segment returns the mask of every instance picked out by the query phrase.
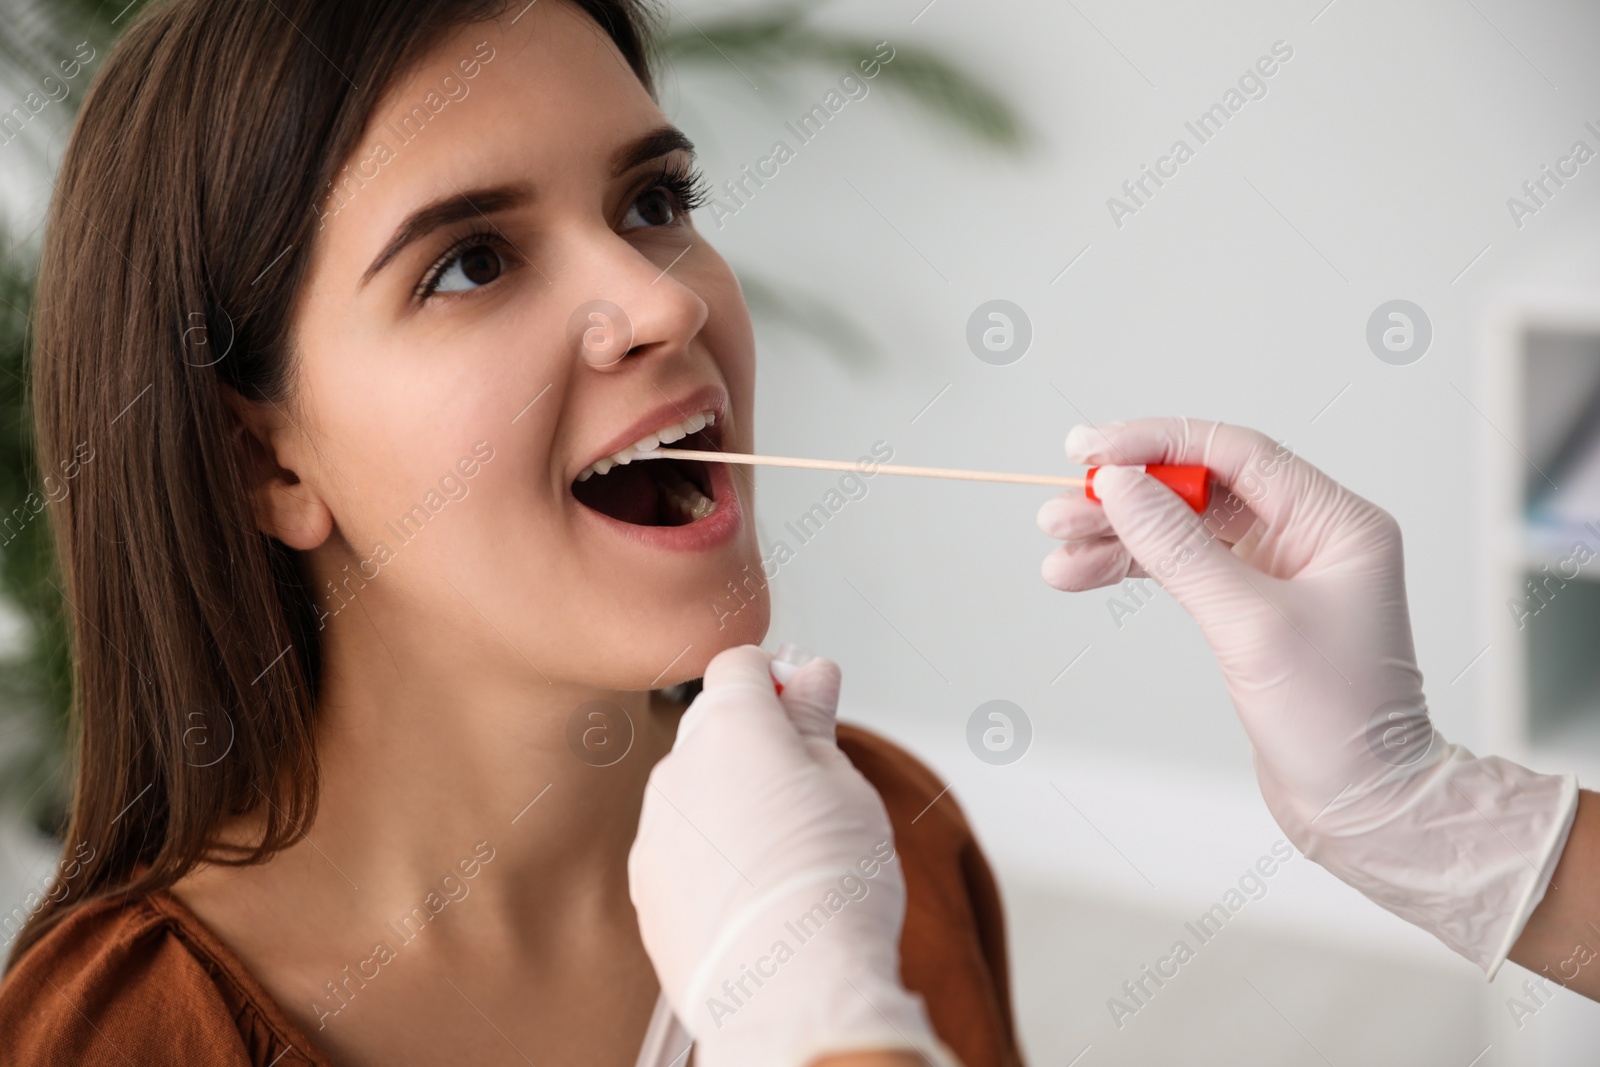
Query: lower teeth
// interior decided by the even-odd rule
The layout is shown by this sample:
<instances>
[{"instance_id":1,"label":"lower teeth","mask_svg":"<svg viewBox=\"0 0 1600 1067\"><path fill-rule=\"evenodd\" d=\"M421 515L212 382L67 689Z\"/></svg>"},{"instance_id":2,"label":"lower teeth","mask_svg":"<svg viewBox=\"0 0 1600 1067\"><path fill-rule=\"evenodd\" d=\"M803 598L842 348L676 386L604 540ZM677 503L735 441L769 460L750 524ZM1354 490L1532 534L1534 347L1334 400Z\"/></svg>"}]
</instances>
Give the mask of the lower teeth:
<instances>
[{"instance_id":1,"label":"lower teeth","mask_svg":"<svg viewBox=\"0 0 1600 1067\"><path fill-rule=\"evenodd\" d=\"M677 472L663 465L651 472L659 475L658 480L667 501L682 515L691 521L697 521L711 514L715 508L715 501L705 495L694 484Z\"/></svg>"},{"instance_id":2,"label":"lower teeth","mask_svg":"<svg viewBox=\"0 0 1600 1067\"><path fill-rule=\"evenodd\" d=\"M691 486L683 489L675 488L667 491L667 499L682 513L694 521L704 518L714 510L715 502Z\"/></svg>"}]
</instances>

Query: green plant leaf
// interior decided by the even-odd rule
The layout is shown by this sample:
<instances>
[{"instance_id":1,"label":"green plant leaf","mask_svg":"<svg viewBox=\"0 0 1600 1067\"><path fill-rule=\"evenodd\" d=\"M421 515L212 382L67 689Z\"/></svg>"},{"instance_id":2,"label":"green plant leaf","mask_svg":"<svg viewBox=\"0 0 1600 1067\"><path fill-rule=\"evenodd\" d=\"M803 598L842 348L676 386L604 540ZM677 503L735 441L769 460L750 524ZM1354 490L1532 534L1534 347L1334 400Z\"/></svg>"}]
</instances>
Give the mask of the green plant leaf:
<instances>
[{"instance_id":1,"label":"green plant leaf","mask_svg":"<svg viewBox=\"0 0 1600 1067\"><path fill-rule=\"evenodd\" d=\"M34 263L9 255L0 261L0 587L7 607L20 614L27 632L21 648L0 660L0 734L6 738L5 759L0 765L0 792L44 829L57 829L65 811L67 787L63 770L70 692L68 641L46 506L47 497L37 472L31 411L25 386L29 361L29 312L32 303Z\"/></svg>"},{"instance_id":2,"label":"green plant leaf","mask_svg":"<svg viewBox=\"0 0 1600 1067\"><path fill-rule=\"evenodd\" d=\"M840 311L828 300L808 292L770 282L753 271L742 269L737 271L744 297L753 317L818 342L832 356L854 369L865 370L875 369L882 364L882 354L873 338L852 319Z\"/></svg>"},{"instance_id":3,"label":"green plant leaf","mask_svg":"<svg viewBox=\"0 0 1600 1067\"><path fill-rule=\"evenodd\" d=\"M803 10L786 4L776 9L693 24L686 19L668 28L658 44L664 57L679 65L691 65L744 77L760 87L791 69L803 66L824 66L855 72L857 63L872 56L880 43L867 38L829 32L805 25ZM893 61L881 65L876 80L897 90L922 107L930 116L983 143L1014 152L1024 148L1029 139L1016 112L1004 99L936 51L894 43Z\"/></svg>"}]
</instances>

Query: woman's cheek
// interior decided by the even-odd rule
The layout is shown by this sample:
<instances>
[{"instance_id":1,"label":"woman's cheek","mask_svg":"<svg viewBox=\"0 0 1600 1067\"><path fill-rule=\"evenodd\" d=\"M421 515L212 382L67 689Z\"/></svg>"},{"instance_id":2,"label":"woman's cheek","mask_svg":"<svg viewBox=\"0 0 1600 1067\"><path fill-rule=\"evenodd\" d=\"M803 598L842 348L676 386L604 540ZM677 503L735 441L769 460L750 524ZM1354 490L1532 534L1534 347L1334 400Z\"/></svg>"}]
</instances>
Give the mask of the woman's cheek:
<instances>
[{"instance_id":1,"label":"woman's cheek","mask_svg":"<svg viewBox=\"0 0 1600 1067\"><path fill-rule=\"evenodd\" d=\"M726 380L738 419L736 425L737 432L752 440L753 435L748 424L753 407L755 372L755 341L749 311L736 278L723 261L713 253L714 263L698 289L708 306L708 316L703 338Z\"/></svg>"}]
</instances>

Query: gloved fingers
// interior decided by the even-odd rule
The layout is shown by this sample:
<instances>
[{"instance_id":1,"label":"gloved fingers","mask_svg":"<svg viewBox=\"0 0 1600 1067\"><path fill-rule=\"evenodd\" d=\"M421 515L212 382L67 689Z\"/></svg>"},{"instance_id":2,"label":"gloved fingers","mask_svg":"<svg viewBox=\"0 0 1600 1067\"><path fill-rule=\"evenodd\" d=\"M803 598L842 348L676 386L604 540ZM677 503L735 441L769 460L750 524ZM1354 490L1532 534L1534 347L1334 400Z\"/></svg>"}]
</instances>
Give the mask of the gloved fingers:
<instances>
[{"instance_id":1,"label":"gloved fingers","mask_svg":"<svg viewBox=\"0 0 1600 1067\"><path fill-rule=\"evenodd\" d=\"M1080 490L1073 490L1046 501L1038 510L1036 522L1041 531L1055 539L1069 542L1090 541L1116 535L1099 502L1090 499Z\"/></svg>"},{"instance_id":2,"label":"gloved fingers","mask_svg":"<svg viewBox=\"0 0 1600 1067\"><path fill-rule=\"evenodd\" d=\"M1066 542L1090 542L1117 535L1100 503L1075 490L1046 501L1037 512L1036 522L1043 533ZM1222 486L1215 495L1203 518L1208 527L1222 542L1231 545L1241 542L1257 523L1257 517L1247 502Z\"/></svg>"},{"instance_id":3,"label":"gloved fingers","mask_svg":"<svg viewBox=\"0 0 1600 1067\"><path fill-rule=\"evenodd\" d=\"M1250 537L1250 542L1243 551L1248 559L1248 550L1264 533L1265 524L1259 522L1259 518L1248 502L1224 486L1217 486L1209 506L1203 516L1203 521L1216 538L1230 546L1238 545Z\"/></svg>"},{"instance_id":4,"label":"gloved fingers","mask_svg":"<svg viewBox=\"0 0 1600 1067\"><path fill-rule=\"evenodd\" d=\"M770 675L771 655L757 645L746 644L723 650L711 659L702 675L703 691L747 686L754 689L771 688Z\"/></svg>"},{"instance_id":5,"label":"gloved fingers","mask_svg":"<svg viewBox=\"0 0 1600 1067\"><path fill-rule=\"evenodd\" d=\"M1275 529L1285 528L1309 500L1324 500L1348 492L1319 469L1296 456L1292 449L1253 429L1212 421L1180 418L1150 418L1072 427L1064 445L1070 460L1088 465L1191 464L1207 466L1213 477Z\"/></svg>"},{"instance_id":6,"label":"gloved fingers","mask_svg":"<svg viewBox=\"0 0 1600 1067\"><path fill-rule=\"evenodd\" d=\"M796 670L777 697L802 737L823 739L831 743L835 740L836 711L841 682L840 668L834 661L819 657L808 661Z\"/></svg>"},{"instance_id":7,"label":"gloved fingers","mask_svg":"<svg viewBox=\"0 0 1600 1067\"><path fill-rule=\"evenodd\" d=\"M1241 472L1256 454L1273 451L1278 445L1260 432L1215 421L1175 417L1158 417L1072 426L1064 446L1070 460L1087 465L1204 464L1229 485L1234 475Z\"/></svg>"},{"instance_id":8,"label":"gloved fingers","mask_svg":"<svg viewBox=\"0 0 1600 1067\"><path fill-rule=\"evenodd\" d=\"M1168 487L1134 468L1104 465L1096 477L1096 490L1124 549L1192 614L1204 605L1204 592L1216 593L1219 580L1231 589L1243 581L1246 564L1238 560L1181 498ZM1197 617L1203 625L1209 620Z\"/></svg>"},{"instance_id":9,"label":"gloved fingers","mask_svg":"<svg viewBox=\"0 0 1600 1067\"><path fill-rule=\"evenodd\" d=\"M1065 439L1064 448L1070 461L1087 466L1111 465L1134 466L1142 463L1181 462L1166 457L1179 454L1167 437L1165 425L1173 420L1165 418L1146 419L1077 424L1071 427Z\"/></svg>"},{"instance_id":10,"label":"gloved fingers","mask_svg":"<svg viewBox=\"0 0 1600 1067\"><path fill-rule=\"evenodd\" d=\"M723 650L708 662L702 678L702 690L691 703L680 721L673 749L675 753L685 748L692 736L718 718L724 731L758 724L781 727L775 733L789 735L797 747L800 743L785 709L775 693L770 674L771 655L752 643ZM739 721L727 718L734 711Z\"/></svg>"},{"instance_id":11,"label":"gloved fingers","mask_svg":"<svg viewBox=\"0 0 1600 1067\"><path fill-rule=\"evenodd\" d=\"M1066 542L1047 555L1041 565L1041 574L1047 584L1062 591L1083 591L1117 584L1130 577L1147 577L1146 573L1133 557L1121 540L1113 536L1085 542Z\"/></svg>"}]
</instances>

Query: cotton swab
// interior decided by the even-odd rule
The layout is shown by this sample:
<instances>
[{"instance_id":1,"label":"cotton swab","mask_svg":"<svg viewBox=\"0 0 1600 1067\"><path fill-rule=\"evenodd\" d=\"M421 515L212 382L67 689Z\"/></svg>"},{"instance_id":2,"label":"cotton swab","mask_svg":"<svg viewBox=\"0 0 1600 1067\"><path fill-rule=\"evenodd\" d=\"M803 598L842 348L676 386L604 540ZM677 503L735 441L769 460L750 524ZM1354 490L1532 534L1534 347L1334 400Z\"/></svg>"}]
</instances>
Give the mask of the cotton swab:
<instances>
[{"instance_id":1,"label":"cotton swab","mask_svg":"<svg viewBox=\"0 0 1600 1067\"><path fill-rule=\"evenodd\" d=\"M883 473L896 475L1065 487L1083 487L1089 499L1095 499L1093 480L1098 467L1091 468L1081 477L981 471L874 463L865 460L854 462L669 448L636 453L635 459L672 458L697 461L855 472L868 474ZM1211 478L1206 467L1194 465L1144 465L1141 469L1176 492L1196 512L1204 511L1209 502Z\"/></svg>"}]
</instances>

